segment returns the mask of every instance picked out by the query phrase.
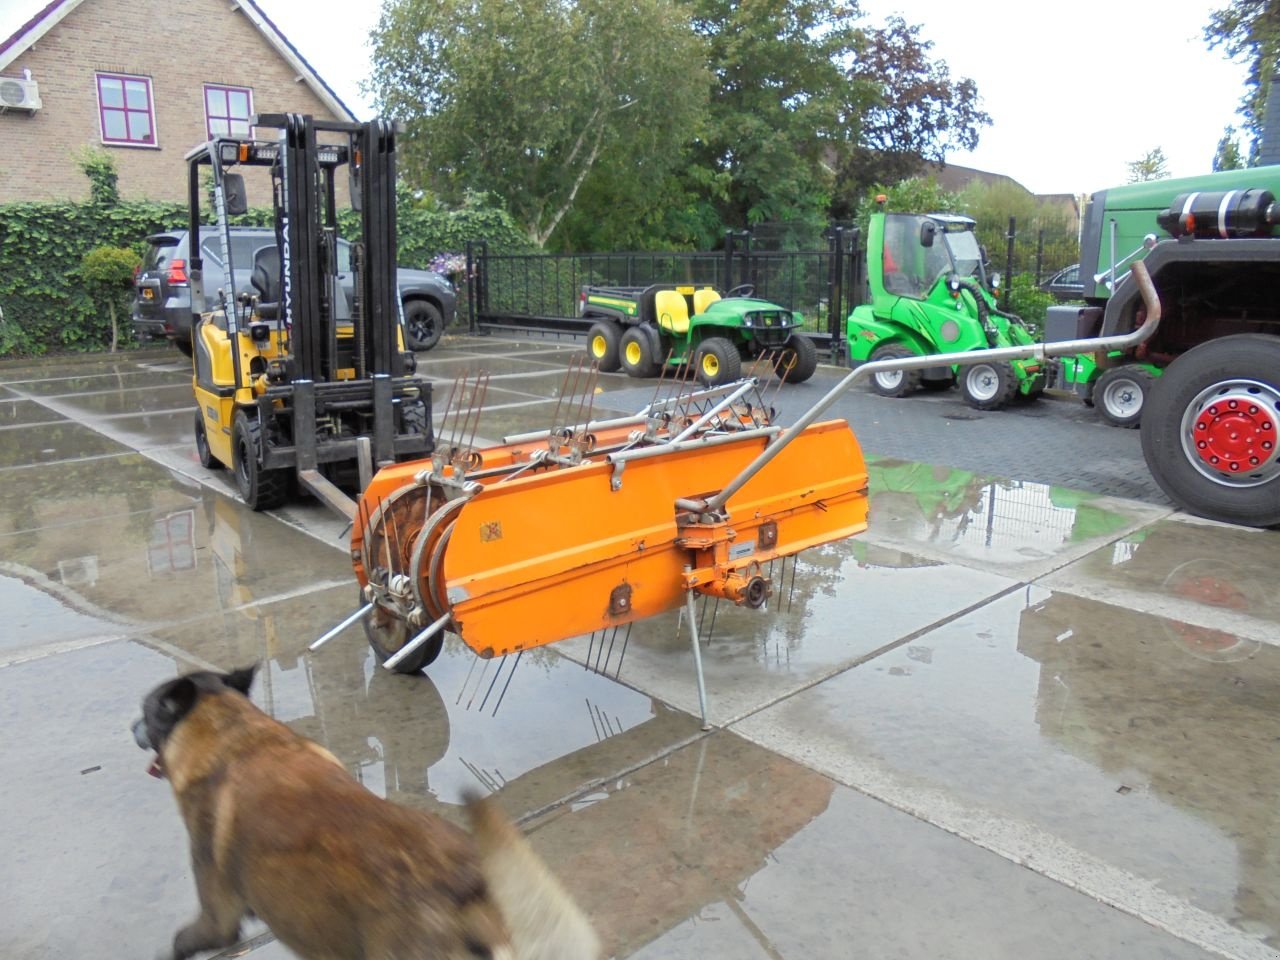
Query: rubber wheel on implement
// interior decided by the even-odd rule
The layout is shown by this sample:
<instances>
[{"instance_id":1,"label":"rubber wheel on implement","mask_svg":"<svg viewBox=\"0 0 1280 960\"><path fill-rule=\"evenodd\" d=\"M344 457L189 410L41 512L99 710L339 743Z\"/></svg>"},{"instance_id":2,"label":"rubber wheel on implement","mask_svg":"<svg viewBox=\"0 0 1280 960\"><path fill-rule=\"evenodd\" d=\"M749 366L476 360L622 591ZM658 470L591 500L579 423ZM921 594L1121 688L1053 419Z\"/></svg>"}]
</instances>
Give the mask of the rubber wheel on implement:
<instances>
[{"instance_id":1,"label":"rubber wheel on implement","mask_svg":"<svg viewBox=\"0 0 1280 960\"><path fill-rule=\"evenodd\" d=\"M715 386L739 379L741 371L741 356L736 345L726 338L712 337L702 341L695 354L695 367L697 379L706 386Z\"/></svg>"},{"instance_id":2,"label":"rubber wheel on implement","mask_svg":"<svg viewBox=\"0 0 1280 960\"><path fill-rule=\"evenodd\" d=\"M802 383L811 378L816 371L818 364L818 352L813 340L806 336L797 333L791 335L779 353L777 368L778 374L788 383Z\"/></svg>"},{"instance_id":3,"label":"rubber wheel on implement","mask_svg":"<svg viewBox=\"0 0 1280 960\"><path fill-rule=\"evenodd\" d=\"M1262 334L1241 334L1205 342L1177 358L1152 384L1141 422L1141 439L1145 460L1159 486L1174 502L1190 512L1214 520L1257 527L1280 526L1280 445L1276 442L1280 426L1280 337Z\"/></svg>"},{"instance_id":4,"label":"rubber wheel on implement","mask_svg":"<svg viewBox=\"0 0 1280 960\"><path fill-rule=\"evenodd\" d=\"M260 430L258 422L250 419L244 411L237 411L234 421L232 441L234 473L238 490L247 506L256 511L278 507L287 500L290 477L287 470L263 470L258 461L258 452L260 440Z\"/></svg>"},{"instance_id":5,"label":"rubber wheel on implement","mask_svg":"<svg viewBox=\"0 0 1280 960\"><path fill-rule=\"evenodd\" d=\"M967 404L979 410L996 410L1005 407L1018 392L1018 382L1010 363L984 361L961 369L959 379L962 396Z\"/></svg>"},{"instance_id":6,"label":"rubber wheel on implement","mask_svg":"<svg viewBox=\"0 0 1280 960\"><path fill-rule=\"evenodd\" d=\"M873 374L870 381L872 390L881 396L889 398L902 398L913 392L920 383L921 375L917 369L909 371L896 371ZM875 349L870 356L868 361L897 360L917 356L912 350L900 344L888 344Z\"/></svg>"},{"instance_id":7,"label":"rubber wheel on implement","mask_svg":"<svg viewBox=\"0 0 1280 960\"><path fill-rule=\"evenodd\" d=\"M1092 398L1101 417L1114 426L1125 428L1135 428L1139 426L1145 399L1150 390L1153 378L1146 368L1131 364L1106 370L1095 383Z\"/></svg>"},{"instance_id":8,"label":"rubber wheel on implement","mask_svg":"<svg viewBox=\"0 0 1280 960\"><path fill-rule=\"evenodd\" d=\"M224 465L213 455L209 446L203 414L201 410L196 409L194 419L194 426L195 442L199 461L203 467L213 470L221 470Z\"/></svg>"},{"instance_id":9,"label":"rubber wheel on implement","mask_svg":"<svg viewBox=\"0 0 1280 960\"><path fill-rule=\"evenodd\" d=\"M361 619L367 639L380 665L401 649L413 636L407 623L392 615L381 607L376 606ZM397 674L417 674L437 659L442 650L446 631L442 631L391 669ZM365 602L361 596L361 606Z\"/></svg>"},{"instance_id":10,"label":"rubber wheel on implement","mask_svg":"<svg viewBox=\"0 0 1280 960\"><path fill-rule=\"evenodd\" d=\"M619 346L619 358L622 369L630 376L638 378L653 377L658 371L658 361L654 356L648 337L642 329L632 326L623 333Z\"/></svg>"},{"instance_id":11,"label":"rubber wheel on implement","mask_svg":"<svg viewBox=\"0 0 1280 960\"><path fill-rule=\"evenodd\" d=\"M621 327L618 322L606 319L595 322L588 331L587 348L589 357L596 362L601 372L613 372L621 369L620 346L622 335Z\"/></svg>"},{"instance_id":12,"label":"rubber wheel on implement","mask_svg":"<svg viewBox=\"0 0 1280 960\"><path fill-rule=\"evenodd\" d=\"M423 300L414 300L404 303L405 332L409 350L420 351L429 350L436 346L442 337L444 326L442 315L435 305Z\"/></svg>"}]
</instances>

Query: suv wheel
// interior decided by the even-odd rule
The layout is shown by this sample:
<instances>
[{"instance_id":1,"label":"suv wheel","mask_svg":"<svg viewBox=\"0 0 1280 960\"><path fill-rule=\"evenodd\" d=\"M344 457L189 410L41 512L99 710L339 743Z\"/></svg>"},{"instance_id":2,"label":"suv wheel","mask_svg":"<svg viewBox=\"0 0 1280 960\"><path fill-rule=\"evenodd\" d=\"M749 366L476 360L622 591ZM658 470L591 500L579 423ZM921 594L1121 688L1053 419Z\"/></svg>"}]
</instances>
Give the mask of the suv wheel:
<instances>
[{"instance_id":1,"label":"suv wheel","mask_svg":"<svg viewBox=\"0 0 1280 960\"><path fill-rule=\"evenodd\" d=\"M416 351L427 351L437 345L443 333L444 325L442 316L438 308L432 303L422 300L414 300L404 303L404 311L407 341L410 349Z\"/></svg>"}]
</instances>

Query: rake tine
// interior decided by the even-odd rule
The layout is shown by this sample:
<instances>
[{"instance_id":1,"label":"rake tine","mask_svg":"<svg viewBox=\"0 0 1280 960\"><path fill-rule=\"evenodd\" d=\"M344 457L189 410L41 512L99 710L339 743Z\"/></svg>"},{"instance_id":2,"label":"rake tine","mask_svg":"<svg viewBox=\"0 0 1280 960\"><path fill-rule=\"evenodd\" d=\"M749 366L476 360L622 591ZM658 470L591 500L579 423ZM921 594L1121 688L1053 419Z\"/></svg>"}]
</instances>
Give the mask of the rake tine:
<instances>
[{"instance_id":1,"label":"rake tine","mask_svg":"<svg viewBox=\"0 0 1280 960\"><path fill-rule=\"evenodd\" d=\"M597 742L601 742L603 739L601 736L599 727L597 721L595 711L589 699L584 697L584 702L588 709L588 713L592 723Z\"/></svg>"},{"instance_id":2,"label":"rake tine","mask_svg":"<svg viewBox=\"0 0 1280 960\"><path fill-rule=\"evenodd\" d=\"M591 671L598 674L600 673L600 660L604 652L605 643L604 642L604 636L605 632L602 628L601 635L601 640L596 655L596 661L594 666Z\"/></svg>"},{"instance_id":3,"label":"rake tine","mask_svg":"<svg viewBox=\"0 0 1280 960\"><path fill-rule=\"evenodd\" d=\"M483 678L488 670L491 660L485 660L480 676L477 679L476 687L468 703L466 710L470 710L473 703L475 695L478 691L479 685L483 682Z\"/></svg>"},{"instance_id":4,"label":"rake tine","mask_svg":"<svg viewBox=\"0 0 1280 960\"><path fill-rule=\"evenodd\" d=\"M709 648L713 637L716 618L721 597L716 597L715 603L712 609L712 616L710 625L708 630L706 643Z\"/></svg>"},{"instance_id":5,"label":"rake tine","mask_svg":"<svg viewBox=\"0 0 1280 960\"><path fill-rule=\"evenodd\" d=\"M793 559L792 570L792 576L790 588L788 594L788 612L790 612L793 595L794 593L799 554L796 554Z\"/></svg>"},{"instance_id":6,"label":"rake tine","mask_svg":"<svg viewBox=\"0 0 1280 960\"><path fill-rule=\"evenodd\" d=\"M611 659L613 649L619 627L615 626L611 634L608 652L604 659L604 667L601 675L607 676L608 665ZM603 637L601 646L603 646Z\"/></svg>"},{"instance_id":7,"label":"rake tine","mask_svg":"<svg viewBox=\"0 0 1280 960\"><path fill-rule=\"evenodd\" d=\"M633 623L628 623L626 633L624 636L624 643L620 653L618 664L615 672L614 679L620 679L620 674L624 657L625 657Z\"/></svg>"},{"instance_id":8,"label":"rake tine","mask_svg":"<svg viewBox=\"0 0 1280 960\"><path fill-rule=\"evenodd\" d=\"M510 672L498 699L495 704L495 708L491 716L495 717L501 704L505 698L506 692L510 685L523 653L520 649Z\"/></svg>"},{"instance_id":9,"label":"rake tine","mask_svg":"<svg viewBox=\"0 0 1280 960\"><path fill-rule=\"evenodd\" d=\"M507 658L505 655L499 661L498 666L494 676L478 709L482 712L495 684L500 676L505 665Z\"/></svg>"},{"instance_id":10,"label":"rake tine","mask_svg":"<svg viewBox=\"0 0 1280 960\"><path fill-rule=\"evenodd\" d=\"M469 668L468 673L460 690L458 697L455 701L455 705L458 705L466 691L467 686L469 683L476 664L479 658L475 657L469 658L471 662Z\"/></svg>"},{"instance_id":11,"label":"rake tine","mask_svg":"<svg viewBox=\"0 0 1280 960\"><path fill-rule=\"evenodd\" d=\"M592 652L594 648L594 641L595 631L592 631L589 637L589 645L588 652L585 659L584 666L584 670L590 670L590 667Z\"/></svg>"}]
</instances>

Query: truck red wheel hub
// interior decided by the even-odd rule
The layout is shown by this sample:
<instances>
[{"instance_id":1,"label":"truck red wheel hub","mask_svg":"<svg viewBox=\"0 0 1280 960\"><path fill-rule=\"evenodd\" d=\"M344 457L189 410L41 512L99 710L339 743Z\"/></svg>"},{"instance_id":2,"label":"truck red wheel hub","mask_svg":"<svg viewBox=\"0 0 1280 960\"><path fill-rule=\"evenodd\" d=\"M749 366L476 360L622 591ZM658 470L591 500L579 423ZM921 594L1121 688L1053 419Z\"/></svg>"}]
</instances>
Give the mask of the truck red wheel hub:
<instances>
[{"instance_id":1,"label":"truck red wheel hub","mask_svg":"<svg viewBox=\"0 0 1280 960\"><path fill-rule=\"evenodd\" d=\"M1277 427L1275 415L1249 395L1229 395L1214 400L1200 412L1193 423L1193 435L1196 451L1206 465L1223 473L1246 474L1266 465L1276 458Z\"/></svg>"}]
</instances>

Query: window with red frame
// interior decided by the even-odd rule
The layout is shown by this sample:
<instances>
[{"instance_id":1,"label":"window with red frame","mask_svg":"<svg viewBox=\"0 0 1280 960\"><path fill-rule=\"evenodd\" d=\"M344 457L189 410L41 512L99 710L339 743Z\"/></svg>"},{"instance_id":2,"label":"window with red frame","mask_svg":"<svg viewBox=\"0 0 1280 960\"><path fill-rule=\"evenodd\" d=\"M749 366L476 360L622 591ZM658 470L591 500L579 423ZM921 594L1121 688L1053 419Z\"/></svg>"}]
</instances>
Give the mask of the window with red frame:
<instances>
[{"instance_id":1,"label":"window with red frame","mask_svg":"<svg viewBox=\"0 0 1280 960\"><path fill-rule=\"evenodd\" d=\"M250 89L213 85L204 85L205 103L208 135L211 139L216 136L250 137L250 126L249 121L252 114L252 93Z\"/></svg>"},{"instance_id":2,"label":"window with red frame","mask_svg":"<svg viewBox=\"0 0 1280 960\"><path fill-rule=\"evenodd\" d=\"M107 144L156 146L154 108L150 78L99 73L96 77L102 141Z\"/></svg>"}]
</instances>

